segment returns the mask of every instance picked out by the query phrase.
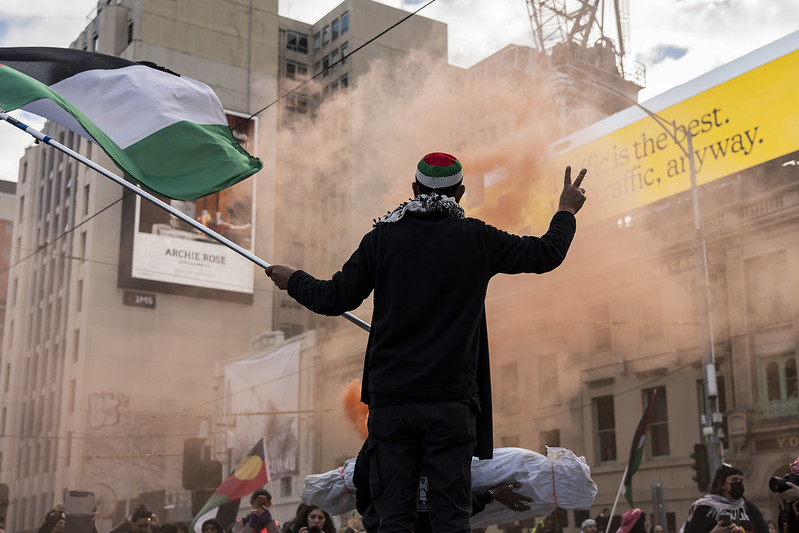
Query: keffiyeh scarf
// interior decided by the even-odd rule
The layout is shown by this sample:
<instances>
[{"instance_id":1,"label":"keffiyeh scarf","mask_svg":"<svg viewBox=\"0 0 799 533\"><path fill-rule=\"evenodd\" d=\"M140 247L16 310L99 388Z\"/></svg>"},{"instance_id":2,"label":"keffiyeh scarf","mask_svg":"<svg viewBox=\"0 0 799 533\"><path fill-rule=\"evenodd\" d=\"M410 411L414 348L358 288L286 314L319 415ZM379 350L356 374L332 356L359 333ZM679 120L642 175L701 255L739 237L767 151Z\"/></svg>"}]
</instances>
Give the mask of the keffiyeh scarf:
<instances>
[{"instance_id":1,"label":"keffiyeh scarf","mask_svg":"<svg viewBox=\"0 0 799 533\"><path fill-rule=\"evenodd\" d=\"M395 209L379 219L375 219L373 225L375 228L379 224L396 222L400 220L409 212L422 213L439 213L456 218L464 218L465 214L463 208L457 203L453 197L444 196L434 192L430 194L421 194L412 199L401 204Z\"/></svg>"}]
</instances>

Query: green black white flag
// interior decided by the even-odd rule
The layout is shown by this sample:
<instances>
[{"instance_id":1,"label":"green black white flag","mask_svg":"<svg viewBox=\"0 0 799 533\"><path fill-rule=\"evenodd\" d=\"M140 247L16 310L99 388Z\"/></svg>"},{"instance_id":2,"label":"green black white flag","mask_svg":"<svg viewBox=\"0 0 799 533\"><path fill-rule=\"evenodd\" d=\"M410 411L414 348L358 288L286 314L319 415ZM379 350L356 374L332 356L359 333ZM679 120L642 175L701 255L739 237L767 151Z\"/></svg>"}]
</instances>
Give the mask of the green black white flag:
<instances>
[{"instance_id":1,"label":"green black white flag","mask_svg":"<svg viewBox=\"0 0 799 533\"><path fill-rule=\"evenodd\" d=\"M192 200L231 186L260 170L263 162L248 154L233 137L220 101L208 85L147 63L137 63L118 57L80 50L56 48L0 48L0 108L6 112L20 109L56 122L98 144L122 171L142 186L166 197L182 200Z\"/></svg>"},{"instance_id":2,"label":"green black white flag","mask_svg":"<svg viewBox=\"0 0 799 533\"><path fill-rule=\"evenodd\" d=\"M632 479L633 475L639 468L642 460L648 426L654 402L656 392L653 388L648 404L638 425L633 439L625 477L624 479L625 499L629 502L631 506L634 506L632 498Z\"/></svg>"}]
</instances>

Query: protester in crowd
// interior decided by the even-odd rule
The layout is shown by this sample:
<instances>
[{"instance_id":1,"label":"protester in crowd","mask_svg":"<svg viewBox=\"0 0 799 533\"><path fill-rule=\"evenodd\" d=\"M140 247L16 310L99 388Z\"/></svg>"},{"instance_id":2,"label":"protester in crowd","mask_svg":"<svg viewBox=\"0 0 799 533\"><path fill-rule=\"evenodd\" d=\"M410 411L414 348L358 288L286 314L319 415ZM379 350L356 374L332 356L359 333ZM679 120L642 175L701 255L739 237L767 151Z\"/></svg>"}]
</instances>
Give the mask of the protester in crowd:
<instances>
[{"instance_id":1,"label":"protester in crowd","mask_svg":"<svg viewBox=\"0 0 799 533\"><path fill-rule=\"evenodd\" d=\"M222 533L223 529L221 523L215 518L205 520L202 524L201 529L201 533Z\"/></svg>"},{"instance_id":2,"label":"protester in crowd","mask_svg":"<svg viewBox=\"0 0 799 533\"><path fill-rule=\"evenodd\" d=\"M639 508L635 508L629 511L628 511L622 515L621 526L617 531L617 533L648 533L648 523L645 512Z\"/></svg>"},{"instance_id":3,"label":"protester in crowd","mask_svg":"<svg viewBox=\"0 0 799 533\"><path fill-rule=\"evenodd\" d=\"M160 526L159 533L178 533L178 529L175 523L167 523ZM222 532L217 532L220 533Z\"/></svg>"},{"instance_id":4,"label":"protester in crowd","mask_svg":"<svg viewBox=\"0 0 799 533\"><path fill-rule=\"evenodd\" d=\"M302 509L298 508L298 514L292 521L292 527L288 529L288 533L336 533L336 529L328 513L315 505L307 505Z\"/></svg>"},{"instance_id":5,"label":"protester in crowd","mask_svg":"<svg viewBox=\"0 0 799 533\"><path fill-rule=\"evenodd\" d=\"M66 517L65 509L63 504L60 504L46 514L44 523L38 528L38 533L63 533Z\"/></svg>"},{"instance_id":6,"label":"protester in crowd","mask_svg":"<svg viewBox=\"0 0 799 533\"><path fill-rule=\"evenodd\" d=\"M439 152L426 155L417 163L412 199L375 222L375 228L364 236L357 250L331 280L323 281L288 265L272 265L265 270L277 287L311 310L326 315L338 315L356 308L374 291L374 308L364 367L362 399L369 406L367 459L371 462L371 496L383 530L408 530L415 524L418 486L423 471L429 480L431 520L435 529L468 532L471 502L471 456L492 457L490 377L484 300L489 280L498 273L548 272L562 264L576 229L575 215L586 201L581 184L587 170L583 169L572 184L571 169L567 167L558 208L544 237L517 237L465 216L459 203L464 193L462 164L453 156Z\"/></svg>"},{"instance_id":7,"label":"protester in crowd","mask_svg":"<svg viewBox=\"0 0 799 533\"><path fill-rule=\"evenodd\" d=\"M160 526L158 518L155 514L150 511L143 505L139 505L134 509L133 514L110 530L109 533L160 533Z\"/></svg>"},{"instance_id":8,"label":"protester in crowd","mask_svg":"<svg viewBox=\"0 0 799 533\"><path fill-rule=\"evenodd\" d=\"M339 532L348 533L359 533L364 530L362 522L360 517L356 513L352 513L347 519L347 525L339 529Z\"/></svg>"},{"instance_id":9,"label":"protester in crowd","mask_svg":"<svg viewBox=\"0 0 799 533\"><path fill-rule=\"evenodd\" d=\"M659 524L656 524L652 526L652 528L651 533L665 533L665 527Z\"/></svg>"},{"instance_id":10,"label":"protester in crowd","mask_svg":"<svg viewBox=\"0 0 799 533\"><path fill-rule=\"evenodd\" d=\"M778 531L776 523L772 520L767 520L768 533L778 533Z\"/></svg>"},{"instance_id":11,"label":"protester in crowd","mask_svg":"<svg viewBox=\"0 0 799 533\"><path fill-rule=\"evenodd\" d=\"M602 532L602 533L606 531L608 522L610 521L610 508L603 508L599 515L595 519L598 532Z\"/></svg>"},{"instance_id":12,"label":"protester in crowd","mask_svg":"<svg viewBox=\"0 0 799 533\"><path fill-rule=\"evenodd\" d=\"M691 506L691 512L682 533L739 533L739 526L744 528L747 532L762 533L768 533L768 528L760 511L755 505L744 498L743 472L739 469L727 464L722 464L715 473L711 486L710 493L695 501Z\"/></svg>"},{"instance_id":13,"label":"protester in crowd","mask_svg":"<svg viewBox=\"0 0 799 533\"><path fill-rule=\"evenodd\" d=\"M597 523L596 520L590 518L585 520L581 524L580 529L580 533L598 533Z\"/></svg>"},{"instance_id":14,"label":"protester in crowd","mask_svg":"<svg viewBox=\"0 0 799 533\"><path fill-rule=\"evenodd\" d=\"M278 528L271 514L270 509L272 502L272 495L265 489L258 489L250 495L250 502L251 510L244 516L237 518L231 529L232 533L278 533Z\"/></svg>"},{"instance_id":15,"label":"protester in crowd","mask_svg":"<svg viewBox=\"0 0 799 533\"><path fill-rule=\"evenodd\" d=\"M786 480L786 483L789 488L785 491L776 494L782 500L778 522L779 524L778 530L780 533L785 532L799 532L799 486Z\"/></svg>"},{"instance_id":16,"label":"protester in crowd","mask_svg":"<svg viewBox=\"0 0 799 533\"><path fill-rule=\"evenodd\" d=\"M284 523L282 529L282 533L298 533L299 529L304 523L298 525L297 521L299 517L304 516L307 512L309 505L303 502L301 502L297 507L294 518Z\"/></svg>"},{"instance_id":17,"label":"protester in crowd","mask_svg":"<svg viewBox=\"0 0 799 533\"><path fill-rule=\"evenodd\" d=\"M184 522L176 522L174 523L178 531L178 533L190 533L188 525Z\"/></svg>"}]
</instances>

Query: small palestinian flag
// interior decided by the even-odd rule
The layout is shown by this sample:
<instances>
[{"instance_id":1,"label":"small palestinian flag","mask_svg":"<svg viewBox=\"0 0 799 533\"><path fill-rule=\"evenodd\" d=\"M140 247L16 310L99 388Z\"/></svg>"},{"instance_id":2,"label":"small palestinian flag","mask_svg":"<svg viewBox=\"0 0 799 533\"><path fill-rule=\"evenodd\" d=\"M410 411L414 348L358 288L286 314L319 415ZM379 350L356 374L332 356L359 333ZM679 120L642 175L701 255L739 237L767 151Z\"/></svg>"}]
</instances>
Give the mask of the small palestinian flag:
<instances>
[{"instance_id":1,"label":"small palestinian flag","mask_svg":"<svg viewBox=\"0 0 799 533\"><path fill-rule=\"evenodd\" d=\"M150 63L136 63L119 57L74 49L34 48L0 48L0 109L6 112L21 109L58 123L98 144L121 170L142 186L166 197L183 200L192 200L231 186L260 170L263 162L248 154L233 137L220 101L209 87L195 80L181 76Z\"/></svg>"},{"instance_id":2,"label":"small palestinian flag","mask_svg":"<svg viewBox=\"0 0 799 533\"><path fill-rule=\"evenodd\" d=\"M657 390L653 389L648 404L638 425L632 442L631 449L625 476L623 481L625 489L624 495L626 500L633 506L632 493L632 479L633 475L638 469L642 460L648 426Z\"/></svg>"},{"instance_id":3,"label":"small palestinian flag","mask_svg":"<svg viewBox=\"0 0 799 533\"><path fill-rule=\"evenodd\" d=\"M269 474L265 439L261 438L216 490L201 509L192 522L190 530L198 531L204 521L219 516L222 509L226 507L229 515L230 504L235 503L235 507L232 511L233 519L238 509L238 503L241 498L248 495L261 488L269 481Z\"/></svg>"}]
</instances>

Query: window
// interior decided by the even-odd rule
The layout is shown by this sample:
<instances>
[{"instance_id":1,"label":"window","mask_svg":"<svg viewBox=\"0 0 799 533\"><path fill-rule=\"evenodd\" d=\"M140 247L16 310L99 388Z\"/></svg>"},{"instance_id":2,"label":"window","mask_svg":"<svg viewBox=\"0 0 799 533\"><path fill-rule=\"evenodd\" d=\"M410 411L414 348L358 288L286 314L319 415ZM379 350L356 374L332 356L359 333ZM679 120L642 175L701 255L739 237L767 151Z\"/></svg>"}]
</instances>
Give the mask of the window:
<instances>
[{"instance_id":1,"label":"window","mask_svg":"<svg viewBox=\"0 0 799 533\"><path fill-rule=\"evenodd\" d=\"M286 45L287 50L296 51L302 53L308 53L308 37L307 35L291 31L287 31L286 34L287 38Z\"/></svg>"},{"instance_id":2,"label":"window","mask_svg":"<svg viewBox=\"0 0 799 533\"><path fill-rule=\"evenodd\" d=\"M325 26L322 31L322 44L323 46L329 43L330 41L330 28L329 26Z\"/></svg>"},{"instance_id":3,"label":"window","mask_svg":"<svg viewBox=\"0 0 799 533\"><path fill-rule=\"evenodd\" d=\"M286 109L292 112L304 114L308 112L308 100L307 96L300 94L293 93L286 96Z\"/></svg>"},{"instance_id":4,"label":"window","mask_svg":"<svg viewBox=\"0 0 799 533\"><path fill-rule=\"evenodd\" d=\"M328 70L330 65L330 60L329 56L325 56L322 60L322 68L323 76L325 76L328 74Z\"/></svg>"},{"instance_id":5,"label":"window","mask_svg":"<svg viewBox=\"0 0 799 533\"><path fill-rule=\"evenodd\" d=\"M340 85L342 89L346 89L349 86L348 81L348 74L345 74L341 76L340 81Z\"/></svg>"},{"instance_id":6,"label":"window","mask_svg":"<svg viewBox=\"0 0 799 533\"><path fill-rule=\"evenodd\" d=\"M294 324L281 324L279 329L284 333L284 338L287 339L295 336L301 334L303 329L302 326Z\"/></svg>"},{"instance_id":7,"label":"window","mask_svg":"<svg viewBox=\"0 0 799 533\"><path fill-rule=\"evenodd\" d=\"M342 35L348 31L349 27L349 16L348 12L346 12L342 14L340 18L341 28L340 32Z\"/></svg>"},{"instance_id":8,"label":"window","mask_svg":"<svg viewBox=\"0 0 799 533\"><path fill-rule=\"evenodd\" d=\"M318 75L321 71L321 63L320 61L316 61L318 62L314 63L313 70L313 74L314 76Z\"/></svg>"},{"instance_id":9,"label":"window","mask_svg":"<svg viewBox=\"0 0 799 533\"><path fill-rule=\"evenodd\" d=\"M286 64L286 77L290 79L303 79L307 78L307 66L303 64L287 60L285 66Z\"/></svg>"},{"instance_id":10,"label":"window","mask_svg":"<svg viewBox=\"0 0 799 533\"><path fill-rule=\"evenodd\" d=\"M540 449L542 454L546 455L546 447L560 447L560 434L559 429L555 429L551 430L547 430L539 432Z\"/></svg>"},{"instance_id":11,"label":"window","mask_svg":"<svg viewBox=\"0 0 799 533\"><path fill-rule=\"evenodd\" d=\"M321 48L321 33L315 33L313 37L313 51L316 52L320 50Z\"/></svg>"},{"instance_id":12,"label":"window","mask_svg":"<svg viewBox=\"0 0 799 533\"><path fill-rule=\"evenodd\" d=\"M599 352L612 350L612 340L610 322L611 318L610 313L610 307L609 303L602 303L592 307L590 311L590 315L593 322L592 328L595 350Z\"/></svg>"},{"instance_id":13,"label":"window","mask_svg":"<svg viewBox=\"0 0 799 533\"><path fill-rule=\"evenodd\" d=\"M280 479L281 492L281 496L288 497L292 495L292 483L291 485L292 477L284 477Z\"/></svg>"},{"instance_id":14,"label":"window","mask_svg":"<svg viewBox=\"0 0 799 533\"><path fill-rule=\"evenodd\" d=\"M667 401L665 386L642 390L643 404L645 410L648 402L653 390L656 390L655 398L650 417L648 431L648 437L646 441L648 457L661 457L670 455L670 450L668 428Z\"/></svg>"},{"instance_id":15,"label":"window","mask_svg":"<svg viewBox=\"0 0 799 533\"><path fill-rule=\"evenodd\" d=\"M127 38L127 43L130 44L133 40L133 32L134 24L131 20L128 25Z\"/></svg>"},{"instance_id":16,"label":"window","mask_svg":"<svg viewBox=\"0 0 799 533\"><path fill-rule=\"evenodd\" d=\"M652 290L644 293L638 305L638 316L640 321L639 330L639 338L641 342L657 340L663 337L661 298L659 290Z\"/></svg>"},{"instance_id":17,"label":"window","mask_svg":"<svg viewBox=\"0 0 799 533\"><path fill-rule=\"evenodd\" d=\"M72 379L70 382L69 395L69 412L74 413L76 405L76 380Z\"/></svg>"},{"instance_id":18,"label":"window","mask_svg":"<svg viewBox=\"0 0 799 533\"><path fill-rule=\"evenodd\" d=\"M338 38L339 34L339 20L337 19L332 22L331 29L331 40L335 40Z\"/></svg>"},{"instance_id":19,"label":"window","mask_svg":"<svg viewBox=\"0 0 799 533\"><path fill-rule=\"evenodd\" d=\"M747 301L747 308L750 326L754 329L761 329L774 326L787 324L791 323L791 309L788 291L783 290L783 280L790 279L785 251L778 252L750 259L745 262L745 277Z\"/></svg>"},{"instance_id":20,"label":"window","mask_svg":"<svg viewBox=\"0 0 799 533\"><path fill-rule=\"evenodd\" d=\"M514 413L519 411L519 376L517 362L503 364L500 369L501 408L503 412Z\"/></svg>"},{"instance_id":21,"label":"window","mask_svg":"<svg viewBox=\"0 0 799 533\"><path fill-rule=\"evenodd\" d=\"M95 35L92 40L92 51L93 51L97 52L99 48L99 39L97 35Z\"/></svg>"},{"instance_id":22,"label":"window","mask_svg":"<svg viewBox=\"0 0 799 533\"><path fill-rule=\"evenodd\" d=\"M785 353L761 358L761 388L762 394L768 402L780 401L799 398L799 383L797 380L797 364L794 352Z\"/></svg>"},{"instance_id":23,"label":"window","mask_svg":"<svg viewBox=\"0 0 799 533\"><path fill-rule=\"evenodd\" d=\"M338 49L331 51L330 58L330 63L332 67L333 71L334 70L338 67L339 53Z\"/></svg>"},{"instance_id":24,"label":"window","mask_svg":"<svg viewBox=\"0 0 799 533\"><path fill-rule=\"evenodd\" d=\"M613 398L612 394L592 399L592 404L595 433L595 442L596 458L598 463L605 463L617 460L616 445L615 416Z\"/></svg>"},{"instance_id":25,"label":"window","mask_svg":"<svg viewBox=\"0 0 799 533\"><path fill-rule=\"evenodd\" d=\"M348 52L348 43L344 43L341 47L341 52L342 64L346 63L346 60Z\"/></svg>"}]
</instances>

